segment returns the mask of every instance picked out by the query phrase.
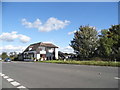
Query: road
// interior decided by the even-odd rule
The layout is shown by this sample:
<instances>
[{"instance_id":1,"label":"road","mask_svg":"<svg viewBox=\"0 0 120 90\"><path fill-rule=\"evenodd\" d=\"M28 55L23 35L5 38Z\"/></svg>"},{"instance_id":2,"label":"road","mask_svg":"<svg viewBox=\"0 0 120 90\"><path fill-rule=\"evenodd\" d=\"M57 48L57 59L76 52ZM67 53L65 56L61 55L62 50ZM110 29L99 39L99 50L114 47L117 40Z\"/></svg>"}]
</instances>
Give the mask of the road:
<instances>
[{"instance_id":1,"label":"road","mask_svg":"<svg viewBox=\"0 0 120 90\"><path fill-rule=\"evenodd\" d=\"M104 67L99 66L95 66L79 65L58 64L47 63L43 63L25 62L3 62L2 65L2 74L5 74L2 76L2 87L5 88L15 88L23 86L23 87L28 88L118 88L118 79L114 78L117 77L118 77L118 68L116 67L108 67L102 66ZM15 84L12 84L10 83L14 81L8 81L6 76L7 76L15 81L13 82L17 82L21 85L15 86Z\"/></svg>"}]
</instances>

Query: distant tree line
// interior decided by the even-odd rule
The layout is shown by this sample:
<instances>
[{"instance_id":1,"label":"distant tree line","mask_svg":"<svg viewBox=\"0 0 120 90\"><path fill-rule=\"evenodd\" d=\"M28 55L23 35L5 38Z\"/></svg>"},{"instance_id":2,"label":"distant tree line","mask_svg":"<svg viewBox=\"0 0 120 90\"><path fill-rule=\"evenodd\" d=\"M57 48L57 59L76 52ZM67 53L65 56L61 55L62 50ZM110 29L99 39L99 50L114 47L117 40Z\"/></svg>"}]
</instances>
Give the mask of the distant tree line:
<instances>
[{"instance_id":1,"label":"distant tree line","mask_svg":"<svg viewBox=\"0 0 120 90\"><path fill-rule=\"evenodd\" d=\"M2 60L3 60L8 57L7 52L2 52L2 54L0 56Z\"/></svg>"},{"instance_id":2,"label":"distant tree line","mask_svg":"<svg viewBox=\"0 0 120 90\"><path fill-rule=\"evenodd\" d=\"M10 52L8 56L7 52L2 52L2 55L1 53L0 57L3 61L5 58L10 58L11 60L15 60L17 57L18 56L16 52Z\"/></svg>"},{"instance_id":3,"label":"distant tree line","mask_svg":"<svg viewBox=\"0 0 120 90\"><path fill-rule=\"evenodd\" d=\"M101 30L101 34L98 34L98 33L95 27L92 27L88 25L84 26L80 26L79 30L78 30L74 33L74 37L72 41L71 42L70 46L73 48L75 53L76 53L79 60L90 60L97 57L100 58L102 59L100 60L111 60L111 61L113 60L120 61L120 24L118 25L112 25L110 28Z\"/></svg>"}]
</instances>

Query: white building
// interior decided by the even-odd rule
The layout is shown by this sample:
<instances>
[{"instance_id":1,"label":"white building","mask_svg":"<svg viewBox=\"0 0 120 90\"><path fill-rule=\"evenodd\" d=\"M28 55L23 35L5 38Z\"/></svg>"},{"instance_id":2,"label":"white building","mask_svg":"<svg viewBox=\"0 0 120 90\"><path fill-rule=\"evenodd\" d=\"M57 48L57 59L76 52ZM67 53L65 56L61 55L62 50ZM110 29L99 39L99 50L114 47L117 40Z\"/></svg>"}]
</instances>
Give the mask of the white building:
<instances>
[{"instance_id":1,"label":"white building","mask_svg":"<svg viewBox=\"0 0 120 90\"><path fill-rule=\"evenodd\" d=\"M24 60L33 59L42 60L40 61L45 60L51 60L58 59L58 47L54 45L51 43L46 43L38 42L40 43L35 43L28 46L23 53L23 58Z\"/></svg>"}]
</instances>

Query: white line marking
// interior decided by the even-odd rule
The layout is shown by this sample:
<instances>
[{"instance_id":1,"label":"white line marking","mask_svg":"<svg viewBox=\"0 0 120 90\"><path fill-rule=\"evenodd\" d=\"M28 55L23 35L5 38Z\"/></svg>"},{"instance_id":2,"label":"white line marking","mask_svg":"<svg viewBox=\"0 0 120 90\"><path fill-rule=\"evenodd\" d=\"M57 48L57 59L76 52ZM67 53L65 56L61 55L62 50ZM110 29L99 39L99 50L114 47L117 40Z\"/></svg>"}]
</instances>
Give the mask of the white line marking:
<instances>
[{"instance_id":1,"label":"white line marking","mask_svg":"<svg viewBox=\"0 0 120 90\"><path fill-rule=\"evenodd\" d=\"M114 79L120 79L119 77L114 77Z\"/></svg>"},{"instance_id":2,"label":"white line marking","mask_svg":"<svg viewBox=\"0 0 120 90\"><path fill-rule=\"evenodd\" d=\"M10 82L13 86L17 86L21 84L15 81L14 82Z\"/></svg>"},{"instance_id":3,"label":"white line marking","mask_svg":"<svg viewBox=\"0 0 120 90\"><path fill-rule=\"evenodd\" d=\"M5 74L1 74L1 76L5 76Z\"/></svg>"},{"instance_id":4,"label":"white line marking","mask_svg":"<svg viewBox=\"0 0 120 90\"><path fill-rule=\"evenodd\" d=\"M6 79L10 77L7 76L2 77Z\"/></svg>"},{"instance_id":5,"label":"white line marking","mask_svg":"<svg viewBox=\"0 0 120 90\"><path fill-rule=\"evenodd\" d=\"M9 82L14 86L17 88L22 89L22 88L26 88L28 90L25 86L20 85L20 83L16 82L14 79L10 78L7 76L5 76L5 74L0 73L0 76L3 76L4 80L5 79Z\"/></svg>"},{"instance_id":6,"label":"white line marking","mask_svg":"<svg viewBox=\"0 0 120 90\"><path fill-rule=\"evenodd\" d=\"M20 87L16 87L19 88L27 88L23 86L18 86Z\"/></svg>"},{"instance_id":7,"label":"white line marking","mask_svg":"<svg viewBox=\"0 0 120 90\"><path fill-rule=\"evenodd\" d=\"M13 81L15 80L10 78L6 80L9 82Z\"/></svg>"}]
</instances>

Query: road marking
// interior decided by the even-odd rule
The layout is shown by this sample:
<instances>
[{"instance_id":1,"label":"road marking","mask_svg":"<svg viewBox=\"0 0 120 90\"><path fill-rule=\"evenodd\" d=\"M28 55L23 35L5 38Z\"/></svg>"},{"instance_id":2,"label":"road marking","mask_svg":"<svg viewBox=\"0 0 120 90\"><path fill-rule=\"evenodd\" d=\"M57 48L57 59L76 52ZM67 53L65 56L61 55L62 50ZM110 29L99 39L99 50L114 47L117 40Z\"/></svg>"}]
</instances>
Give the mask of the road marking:
<instances>
[{"instance_id":1,"label":"road marking","mask_svg":"<svg viewBox=\"0 0 120 90\"><path fill-rule=\"evenodd\" d=\"M2 77L6 79L10 77L7 76Z\"/></svg>"},{"instance_id":2,"label":"road marking","mask_svg":"<svg viewBox=\"0 0 120 90\"><path fill-rule=\"evenodd\" d=\"M10 82L13 86L17 86L21 84L15 81L14 82Z\"/></svg>"},{"instance_id":3,"label":"road marking","mask_svg":"<svg viewBox=\"0 0 120 90\"><path fill-rule=\"evenodd\" d=\"M23 86L19 83L13 79L12 78L8 78L10 77L5 75L5 74L0 73L0 76L7 80L8 82L17 88L21 90L21 89L25 88L23 89L28 90L25 86Z\"/></svg>"},{"instance_id":4,"label":"road marking","mask_svg":"<svg viewBox=\"0 0 120 90\"><path fill-rule=\"evenodd\" d=\"M5 74L1 74L1 76L5 76Z\"/></svg>"},{"instance_id":5,"label":"road marking","mask_svg":"<svg viewBox=\"0 0 120 90\"><path fill-rule=\"evenodd\" d=\"M6 80L9 82L14 81L14 79L10 78Z\"/></svg>"},{"instance_id":6,"label":"road marking","mask_svg":"<svg viewBox=\"0 0 120 90\"><path fill-rule=\"evenodd\" d=\"M18 86L20 87L16 87L19 88L27 88L23 86Z\"/></svg>"},{"instance_id":7,"label":"road marking","mask_svg":"<svg viewBox=\"0 0 120 90\"><path fill-rule=\"evenodd\" d=\"M120 79L119 77L114 77L114 79L118 79L116 80Z\"/></svg>"}]
</instances>

